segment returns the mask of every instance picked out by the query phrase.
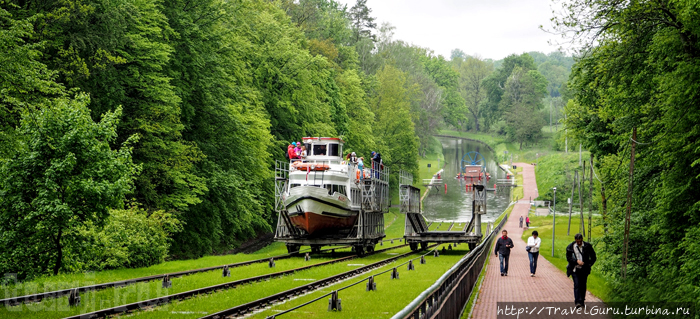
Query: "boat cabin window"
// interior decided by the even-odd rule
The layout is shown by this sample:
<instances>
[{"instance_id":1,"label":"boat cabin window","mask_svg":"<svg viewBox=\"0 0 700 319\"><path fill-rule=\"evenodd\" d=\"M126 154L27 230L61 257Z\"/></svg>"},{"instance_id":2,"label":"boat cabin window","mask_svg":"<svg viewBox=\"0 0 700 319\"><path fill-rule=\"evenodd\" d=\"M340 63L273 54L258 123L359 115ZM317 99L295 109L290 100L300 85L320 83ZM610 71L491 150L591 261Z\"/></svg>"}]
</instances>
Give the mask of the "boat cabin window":
<instances>
[{"instance_id":1,"label":"boat cabin window","mask_svg":"<svg viewBox=\"0 0 700 319\"><path fill-rule=\"evenodd\" d=\"M324 144L314 144L313 147L313 155L316 156L325 156L326 154L326 145Z\"/></svg>"},{"instance_id":2,"label":"boat cabin window","mask_svg":"<svg viewBox=\"0 0 700 319\"><path fill-rule=\"evenodd\" d=\"M340 156L339 149L339 144L331 143L333 144L329 144L329 156Z\"/></svg>"},{"instance_id":3,"label":"boat cabin window","mask_svg":"<svg viewBox=\"0 0 700 319\"><path fill-rule=\"evenodd\" d=\"M347 196L346 189L347 188L343 185L337 185L327 184L323 186L328 190L328 194L331 195L333 195L333 193L337 192L343 195Z\"/></svg>"},{"instance_id":4,"label":"boat cabin window","mask_svg":"<svg viewBox=\"0 0 700 319\"><path fill-rule=\"evenodd\" d=\"M293 188L300 186L302 185L300 184L290 184L290 189Z\"/></svg>"}]
</instances>

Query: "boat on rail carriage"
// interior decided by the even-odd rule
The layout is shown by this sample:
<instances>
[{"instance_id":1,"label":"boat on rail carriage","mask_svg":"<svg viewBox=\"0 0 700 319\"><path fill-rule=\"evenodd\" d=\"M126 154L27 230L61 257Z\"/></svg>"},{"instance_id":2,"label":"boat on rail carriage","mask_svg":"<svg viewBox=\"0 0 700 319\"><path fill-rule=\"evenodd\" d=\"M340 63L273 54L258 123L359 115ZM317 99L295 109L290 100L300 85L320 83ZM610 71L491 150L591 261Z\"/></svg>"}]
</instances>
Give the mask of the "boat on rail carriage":
<instances>
[{"instance_id":1,"label":"boat on rail carriage","mask_svg":"<svg viewBox=\"0 0 700 319\"><path fill-rule=\"evenodd\" d=\"M356 161L352 160L347 161L342 157L344 141L340 138L320 137L306 137L302 139L307 151L307 156L303 159L292 159L290 164L288 188L282 196L282 200L292 224L296 227L305 230L309 235L318 234L324 234L335 231L351 228L355 225L361 206L361 186L364 180L369 177L371 160L364 161L365 170L360 170Z\"/></svg>"}]
</instances>

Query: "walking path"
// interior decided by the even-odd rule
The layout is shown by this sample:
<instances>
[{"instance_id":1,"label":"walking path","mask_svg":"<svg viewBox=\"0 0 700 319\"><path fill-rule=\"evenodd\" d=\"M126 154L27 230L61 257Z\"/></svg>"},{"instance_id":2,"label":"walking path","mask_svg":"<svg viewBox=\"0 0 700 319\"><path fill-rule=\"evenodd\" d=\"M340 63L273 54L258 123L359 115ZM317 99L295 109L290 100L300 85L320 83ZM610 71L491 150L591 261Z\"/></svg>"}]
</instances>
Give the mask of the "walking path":
<instances>
[{"instance_id":1,"label":"walking path","mask_svg":"<svg viewBox=\"0 0 700 319\"><path fill-rule=\"evenodd\" d=\"M569 302L573 305L574 300L573 291L573 280L540 255L550 253L552 248L545 243L551 243L551 238L542 241L536 276L530 277L528 253L525 249L526 242L521 239L524 228L518 228L520 216L526 217L529 209L529 198L535 199L538 195L534 169L532 165L517 162L517 166L523 167L523 176L524 198L518 201L503 228L508 231L508 235L512 238L514 245L510 255L508 276L500 277L499 259L493 254L494 246L490 250L490 257L485 276L473 311L472 318L497 318L497 302ZM601 301L587 291L586 302L595 302Z\"/></svg>"}]
</instances>

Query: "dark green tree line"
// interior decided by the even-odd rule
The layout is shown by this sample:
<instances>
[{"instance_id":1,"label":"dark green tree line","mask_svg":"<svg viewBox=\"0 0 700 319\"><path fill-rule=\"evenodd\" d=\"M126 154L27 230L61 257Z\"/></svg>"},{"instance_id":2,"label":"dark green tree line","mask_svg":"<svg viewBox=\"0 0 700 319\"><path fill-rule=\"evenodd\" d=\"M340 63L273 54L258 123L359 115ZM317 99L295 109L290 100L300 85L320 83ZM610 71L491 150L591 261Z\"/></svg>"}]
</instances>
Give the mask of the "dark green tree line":
<instances>
[{"instance_id":1,"label":"dark green tree line","mask_svg":"<svg viewBox=\"0 0 700 319\"><path fill-rule=\"evenodd\" d=\"M567 107L567 129L596 155L597 167L608 196L607 233L603 249L606 254L602 264L613 285L612 297L619 301L684 301L698 304L700 293L698 271L700 232L699 192L696 186L700 173L698 162L699 155L700 87L700 14L696 3L689 1L657 1L622 3L602 1L574 1L567 6L568 12L583 12L587 14L561 16L556 20L558 31L576 35L571 40L584 46L581 59L575 64L568 88L576 100ZM629 238L629 254L626 271L622 270L626 207L631 204L631 223ZM636 150L631 203L627 203L628 179L631 147L634 142ZM634 129L637 133L636 140L631 139Z\"/></svg>"}]
</instances>

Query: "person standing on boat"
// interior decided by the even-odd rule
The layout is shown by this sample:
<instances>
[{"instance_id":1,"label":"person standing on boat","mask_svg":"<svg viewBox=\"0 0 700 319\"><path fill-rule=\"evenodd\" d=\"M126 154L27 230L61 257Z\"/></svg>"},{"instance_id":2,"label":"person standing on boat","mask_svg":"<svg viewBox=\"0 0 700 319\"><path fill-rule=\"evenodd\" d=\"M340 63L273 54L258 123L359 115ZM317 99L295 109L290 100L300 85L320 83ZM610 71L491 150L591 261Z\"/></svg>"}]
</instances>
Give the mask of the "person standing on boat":
<instances>
[{"instance_id":1,"label":"person standing on boat","mask_svg":"<svg viewBox=\"0 0 700 319\"><path fill-rule=\"evenodd\" d=\"M359 175L360 179L363 179L364 175L364 158L362 157L360 157L358 161L358 162L357 166L359 171Z\"/></svg>"},{"instance_id":2,"label":"person standing on boat","mask_svg":"<svg viewBox=\"0 0 700 319\"><path fill-rule=\"evenodd\" d=\"M307 151L305 146L301 146L300 157L303 161L303 162L307 162L305 160L307 156Z\"/></svg>"},{"instance_id":3,"label":"person standing on boat","mask_svg":"<svg viewBox=\"0 0 700 319\"><path fill-rule=\"evenodd\" d=\"M303 144L300 142L296 142L296 146L294 150L296 154L297 158L301 158L301 148Z\"/></svg>"},{"instance_id":4,"label":"person standing on boat","mask_svg":"<svg viewBox=\"0 0 700 319\"><path fill-rule=\"evenodd\" d=\"M296 142L292 142L288 147L287 154L290 160L296 159L296 154L294 150L295 145L296 147Z\"/></svg>"}]
</instances>

